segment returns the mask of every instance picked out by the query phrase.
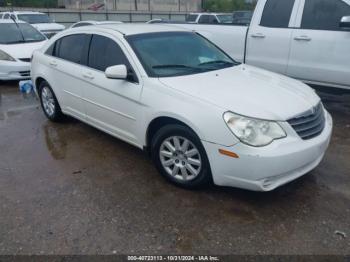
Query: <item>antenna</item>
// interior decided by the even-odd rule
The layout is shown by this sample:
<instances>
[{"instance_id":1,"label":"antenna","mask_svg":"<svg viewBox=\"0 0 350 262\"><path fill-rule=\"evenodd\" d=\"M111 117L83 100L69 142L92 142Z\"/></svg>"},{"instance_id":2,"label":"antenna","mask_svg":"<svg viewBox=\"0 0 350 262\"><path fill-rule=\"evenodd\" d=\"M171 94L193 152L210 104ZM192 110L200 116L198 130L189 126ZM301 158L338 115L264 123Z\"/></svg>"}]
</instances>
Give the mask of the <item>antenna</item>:
<instances>
[{"instance_id":1,"label":"antenna","mask_svg":"<svg viewBox=\"0 0 350 262\"><path fill-rule=\"evenodd\" d=\"M12 21L13 21L20 32L21 36L22 36L23 42L25 42L25 38L22 31L17 22L13 14L11 14L10 17Z\"/></svg>"}]
</instances>

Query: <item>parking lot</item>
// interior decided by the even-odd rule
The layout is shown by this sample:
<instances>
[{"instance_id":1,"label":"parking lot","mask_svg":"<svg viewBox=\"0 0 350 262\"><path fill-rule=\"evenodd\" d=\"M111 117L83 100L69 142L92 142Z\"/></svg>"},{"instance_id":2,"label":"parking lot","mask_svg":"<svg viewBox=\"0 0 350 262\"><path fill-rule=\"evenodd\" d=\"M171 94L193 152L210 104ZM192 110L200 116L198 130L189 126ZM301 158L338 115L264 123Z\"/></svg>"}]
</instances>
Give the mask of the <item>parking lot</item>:
<instances>
[{"instance_id":1,"label":"parking lot","mask_svg":"<svg viewBox=\"0 0 350 262\"><path fill-rule=\"evenodd\" d=\"M330 147L323 161L315 170L294 182L269 193L259 193L230 188L215 187L194 191L183 190L168 183L160 176L145 153L125 143L76 120L69 119L64 123L56 124L48 121L39 107L39 103L33 95L20 95L16 81L0 84L0 254L204 254L350 254L350 93L320 93L325 106L334 118L334 132Z\"/></svg>"}]
</instances>

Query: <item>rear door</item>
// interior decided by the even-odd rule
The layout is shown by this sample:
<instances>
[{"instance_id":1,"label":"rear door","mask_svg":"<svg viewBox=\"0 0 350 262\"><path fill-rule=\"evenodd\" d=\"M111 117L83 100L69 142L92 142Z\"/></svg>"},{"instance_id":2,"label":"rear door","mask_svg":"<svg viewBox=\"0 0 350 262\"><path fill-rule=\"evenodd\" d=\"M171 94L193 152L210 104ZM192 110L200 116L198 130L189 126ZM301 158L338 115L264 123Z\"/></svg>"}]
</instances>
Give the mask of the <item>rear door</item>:
<instances>
[{"instance_id":1,"label":"rear door","mask_svg":"<svg viewBox=\"0 0 350 262\"><path fill-rule=\"evenodd\" d=\"M64 111L81 119L85 119L85 109L82 100L82 87L84 84L84 80L82 73L82 65L86 64L87 55L89 40L91 36L88 34L75 34L71 35L65 36L57 40L51 50L52 54L48 60L48 65L50 72L51 79L50 82L56 92L57 89L61 98L61 106Z\"/></svg>"},{"instance_id":2,"label":"rear door","mask_svg":"<svg viewBox=\"0 0 350 262\"><path fill-rule=\"evenodd\" d=\"M295 16L298 6L299 0L262 0L258 2L247 38L246 63L267 69L276 72L284 74L287 72L287 68L290 48L290 44Z\"/></svg>"},{"instance_id":3,"label":"rear door","mask_svg":"<svg viewBox=\"0 0 350 262\"><path fill-rule=\"evenodd\" d=\"M292 39L290 59L288 67L288 75L305 81L329 85L350 87L350 32L340 28L339 24L343 16L350 16L350 0L302 0L298 16L298 29L294 30Z\"/></svg>"}]
</instances>

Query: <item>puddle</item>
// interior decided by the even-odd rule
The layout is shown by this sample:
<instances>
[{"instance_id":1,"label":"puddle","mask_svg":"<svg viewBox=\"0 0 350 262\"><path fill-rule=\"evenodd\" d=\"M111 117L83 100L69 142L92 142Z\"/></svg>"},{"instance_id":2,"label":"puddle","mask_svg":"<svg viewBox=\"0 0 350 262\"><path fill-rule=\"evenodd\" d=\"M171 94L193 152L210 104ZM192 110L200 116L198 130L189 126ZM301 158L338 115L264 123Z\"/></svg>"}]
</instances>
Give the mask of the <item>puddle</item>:
<instances>
[{"instance_id":1,"label":"puddle","mask_svg":"<svg viewBox=\"0 0 350 262\"><path fill-rule=\"evenodd\" d=\"M53 158L57 160L64 159L65 159L67 150L67 142L62 133L58 129L54 127L49 124L47 124L43 126L44 131L46 144L49 151Z\"/></svg>"}]
</instances>

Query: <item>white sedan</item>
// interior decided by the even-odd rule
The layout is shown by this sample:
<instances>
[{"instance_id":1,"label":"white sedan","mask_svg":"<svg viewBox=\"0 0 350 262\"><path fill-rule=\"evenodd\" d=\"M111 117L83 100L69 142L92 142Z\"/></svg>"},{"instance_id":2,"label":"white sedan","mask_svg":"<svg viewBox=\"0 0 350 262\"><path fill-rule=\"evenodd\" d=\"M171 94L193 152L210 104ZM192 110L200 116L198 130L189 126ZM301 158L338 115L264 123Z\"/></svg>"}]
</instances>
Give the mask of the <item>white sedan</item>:
<instances>
[{"instance_id":1,"label":"white sedan","mask_svg":"<svg viewBox=\"0 0 350 262\"><path fill-rule=\"evenodd\" d=\"M24 22L18 21L16 25L14 21L6 19L0 19L0 80L11 80L30 79L30 62L33 51L39 49L47 41L46 37L30 25Z\"/></svg>"},{"instance_id":2,"label":"white sedan","mask_svg":"<svg viewBox=\"0 0 350 262\"><path fill-rule=\"evenodd\" d=\"M299 81L290 78L236 62L214 45L197 33L165 25L133 24L120 24L70 29L52 38L41 50L34 53L32 64L32 79L40 99L44 113L51 121L58 121L65 115L70 115L103 131L149 152L160 173L171 182L182 187L193 188L213 182L217 185L238 187L251 190L264 191L272 190L309 172L321 162L329 143L332 129L332 119L313 90Z\"/></svg>"},{"instance_id":3,"label":"white sedan","mask_svg":"<svg viewBox=\"0 0 350 262\"><path fill-rule=\"evenodd\" d=\"M115 24L120 24L124 22L118 21L97 21L91 20L87 20L85 21L80 21L75 23L70 26L70 28L83 27L83 26L98 25Z\"/></svg>"}]
</instances>

